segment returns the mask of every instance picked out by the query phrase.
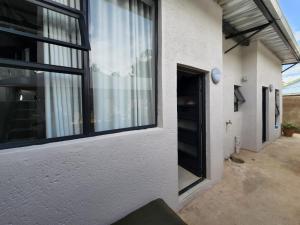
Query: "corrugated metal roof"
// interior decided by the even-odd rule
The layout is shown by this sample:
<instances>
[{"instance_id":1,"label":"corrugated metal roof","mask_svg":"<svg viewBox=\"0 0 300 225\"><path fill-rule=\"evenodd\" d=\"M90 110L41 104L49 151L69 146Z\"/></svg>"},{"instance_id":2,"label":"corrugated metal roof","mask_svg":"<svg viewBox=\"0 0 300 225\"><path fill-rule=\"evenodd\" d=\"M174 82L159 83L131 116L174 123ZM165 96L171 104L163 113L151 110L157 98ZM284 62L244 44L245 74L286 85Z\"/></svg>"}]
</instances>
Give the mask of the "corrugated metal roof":
<instances>
[{"instance_id":1,"label":"corrugated metal roof","mask_svg":"<svg viewBox=\"0 0 300 225\"><path fill-rule=\"evenodd\" d=\"M265 7L264 1L248 0L219 0L217 1L223 9L223 21L228 24L229 24L238 32L244 31L248 29L264 25L270 22L270 18L271 17L267 18L266 13L261 9L261 5L257 4L261 2ZM290 40L296 39L292 36L286 38L287 32L282 32L281 27L278 31L278 24L273 24L278 22L278 17L275 22L252 37L249 41L254 41L259 40L263 43L280 59L281 59L283 64L294 63L299 61L300 56L299 49L292 44ZM249 37L252 33L245 34L244 37Z\"/></svg>"},{"instance_id":2,"label":"corrugated metal roof","mask_svg":"<svg viewBox=\"0 0 300 225\"><path fill-rule=\"evenodd\" d=\"M282 94L285 95L299 95L300 93L300 79L298 79L296 80L292 82L291 82L283 87Z\"/></svg>"}]
</instances>

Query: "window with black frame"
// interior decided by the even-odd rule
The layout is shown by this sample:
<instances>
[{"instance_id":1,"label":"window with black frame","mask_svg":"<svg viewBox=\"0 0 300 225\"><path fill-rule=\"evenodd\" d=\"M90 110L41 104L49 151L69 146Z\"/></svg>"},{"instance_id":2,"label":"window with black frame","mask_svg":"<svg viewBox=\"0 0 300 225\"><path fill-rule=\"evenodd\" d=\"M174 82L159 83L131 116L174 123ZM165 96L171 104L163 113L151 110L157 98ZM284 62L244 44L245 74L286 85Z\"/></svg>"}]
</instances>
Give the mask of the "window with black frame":
<instances>
[{"instance_id":1,"label":"window with black frame","mask_svg":"<svg viewBox=\"0 0 300 225\"><path fill-rule=\"evenodd\" d=\"M32 141L39 139L47 139L78 135L83 134L82 84L83 76L82 53L89 49L89 45L86 32L87 28L84 21L84 15L80 10L80 0L64 0L56 1L46 0L42 1L32 0L0 0L0 102L1 106L0 119L0 143L10 143Z\"/></svg>"},{"instance_id":2,"label":"window with black frame","mask_svg":"<svg viewBox=\"0 0 300 225\"><path fill-rule=\"evenodd\" d=\"M124 0L120 1L106 0L90 0L90 33L91 51L90 56L93 104L93 112L92 123L96 132L103 132L121 129L154 126L156 122L156 101L155 96L156 76L156 67L155 69L156 55L155 39L156 31L156 8L155 1L151 0Z\"/></svg>"},{"instance_id":3,"label":"window with black frame","mask_svg":"<svg viewBox=\"0 0 300 225\"><path fill-rule=\"evenodd\" d=\"M239 110L239 105L244 103L246 101L240 90L240 87L236 85L234 87L234 112L238 112Z\"/></svg>"},{"instance_id":4,"label":"window with black frame","mask_svg":"<svg viewBox=\"0 0 300 225\"><path fill-rule=\"evenodd\" d=\"M279 90L276 89L275 92L275 127L278 128L280 123L280 94Z\"/></svg>"},{"instance_id":5,"label":"window with black frame","mask_svg":"<svg viewBox=\"0 0 300 225\"><path fill-rule=\"evenodd\" d=\"M1 106L0 117L0 148L6 148L89 136L95 133L100 134L152 127L156 126L156 102L157 6L155 0L124 0L120 1L110 0L0 0L0 102Z\"/></svg>"}]
</instances>

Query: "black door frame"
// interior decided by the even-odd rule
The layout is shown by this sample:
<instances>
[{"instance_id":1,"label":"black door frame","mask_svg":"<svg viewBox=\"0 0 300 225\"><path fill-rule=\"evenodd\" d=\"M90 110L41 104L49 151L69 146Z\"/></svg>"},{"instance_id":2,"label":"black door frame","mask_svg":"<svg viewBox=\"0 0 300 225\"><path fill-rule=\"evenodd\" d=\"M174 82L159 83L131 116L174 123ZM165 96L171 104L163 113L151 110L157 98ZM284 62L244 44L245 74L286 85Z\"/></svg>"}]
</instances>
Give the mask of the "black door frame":
<instances>
[{"instance_id":1,"label":"black door frame","mask_svg":"<svg viewBox=\"0 0 300 225\"><path fill-rule=\"evenodd\" d=\"M197 160L199 164L199 171L201 171L201 173L195 174L195 175L199 176L199 180L198 180L185 188L179 191L179 195L194 187L205 179L206 179L206 91L205 72L199 69L189 67L184 65L178 64L177 67L177 79L178 77L178 72L181 72L186 73L189 75L197 78L199 82L197 97L198 105L197 109L198 121L197 120L198 126L198 136L199 140L198 149ZM178 158L178 162L179 164L179 160Z\"/></svg>"}]
</instances>

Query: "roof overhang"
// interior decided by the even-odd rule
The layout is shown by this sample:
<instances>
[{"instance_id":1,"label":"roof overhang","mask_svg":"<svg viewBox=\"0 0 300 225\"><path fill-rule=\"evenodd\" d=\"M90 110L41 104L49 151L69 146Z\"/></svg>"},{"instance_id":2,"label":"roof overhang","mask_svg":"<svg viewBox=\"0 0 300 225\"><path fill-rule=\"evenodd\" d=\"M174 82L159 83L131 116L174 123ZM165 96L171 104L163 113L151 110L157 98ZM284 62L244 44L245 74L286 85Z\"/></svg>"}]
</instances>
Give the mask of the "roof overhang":
<instances>
[{"instance_id":1,"label":"roof overhang","mask_svg":"<svg viewBox=\"0 0 300 225\"><path fill-rule=\"evenodd\" d=\"M277 1L278 0L216 0L223 9L223 26L224 32L227 38L233 38L237 43L237 45L249 45L250 42L259 40L271 50L282 62L282 64L292 64L300 62L300 49L291 29Z\"/></svg>"}]
</instances>

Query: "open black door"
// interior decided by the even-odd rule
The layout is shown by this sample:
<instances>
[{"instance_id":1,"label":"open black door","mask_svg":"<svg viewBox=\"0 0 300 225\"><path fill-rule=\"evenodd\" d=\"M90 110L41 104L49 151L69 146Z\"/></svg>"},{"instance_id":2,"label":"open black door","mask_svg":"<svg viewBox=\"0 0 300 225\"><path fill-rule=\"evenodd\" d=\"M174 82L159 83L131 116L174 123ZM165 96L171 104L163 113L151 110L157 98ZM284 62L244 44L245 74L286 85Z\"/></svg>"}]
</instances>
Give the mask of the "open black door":
<instances>
[{"instance_id":1,"label":"open black door","mask_svg":"<svg viewBox=\"0 0 300 225\"><path fill-rule=\"evenodd\" d=\"M205 178L206 174L205 155L205 87L204 76L201 72L179 67L178 70L178 79L177 94L178 100L177 104L178 118L178 161L180 166L189 171L200 178Z\"/></svg>"},{"instance_id":2,"label":"open black door","mask_svg":"<svg viewBox=\"0 0 300 225\"><path fill-rule=\"evenodd\" d=\"M267 87L263 87L262 90L262 143L265 143L267 140L267 95L268 89Z\"/></svg>"}]
</instances>

